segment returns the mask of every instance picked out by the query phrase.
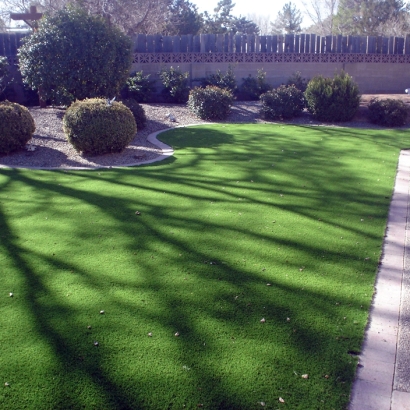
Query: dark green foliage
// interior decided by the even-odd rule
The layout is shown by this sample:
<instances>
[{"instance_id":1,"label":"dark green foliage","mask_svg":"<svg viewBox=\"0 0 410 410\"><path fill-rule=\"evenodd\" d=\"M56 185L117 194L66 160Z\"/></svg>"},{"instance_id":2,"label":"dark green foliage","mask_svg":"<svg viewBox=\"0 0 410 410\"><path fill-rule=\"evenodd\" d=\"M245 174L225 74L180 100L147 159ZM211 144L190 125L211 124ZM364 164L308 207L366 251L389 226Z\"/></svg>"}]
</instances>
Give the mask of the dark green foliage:
<instances>
[{"instance_id":1,"label":"dark green foliage","mask_svg":"<svg viewBox=\"0 0 410 410\"><path fill-rule=\"evenodd\" d=\"M0 95L1 95L11 80L9 65L7 57L1 56L0 57Z\"/></svg>"},{"instance_id":2,"label":"dark green foliage","mask_svg":"<svg viewBox=\"0 0 410 410\"><path fill-rule=\"evenodd\" d=\"M24 39L24 45L18 50L20 69L24 80L31 88L40 90L44 99L51 99L54 103L67 105L76 99L81 99L101 96L112 97L118 94L125 83L128 76L131 63L131 40L115 28L108 25L105 19L88 15L83 11L72 9L65 9L60 11L54 16L47 16L41 21L39 30Z\"/></svg>"},{"instance_id":3,"label":"dark green foliage","mask_svg":"<svg viewBox=\"0 0 410 410\"><path fill-rule=\"evenodd\" d=\"M408 108L404 102L400 100L396 99L387 99L379 100L376 98L371 100L368 106L368 112L369 120L373 123L385 126L395 127L405 125L408 113Z\"/></svg>"},{"instance_id":4,"label":"dark green foliage","mask_svg":"<svg viewBox=\"0 0 410 410\"><path fill-rule=\"evenodd\" d=\"M221 70L218 70L214 73L209 75L205 78L201 79L201 85L204 87L210 85L229 90L234 94L236 92L237 88L236 80L233 67L229 64L227 71L223 74Z\"/></svg>"},{"instance_id":5,"label":"dark green foliage","mask_svg":"<svg viewBox=\"0 0 410 410\"><path fill-rule=\"evenodd\" d=\"M175 68L171 66L170 68L164 68L160 71L159 75L163 85L164 85L164 89L162 91L163 96L168 102L183 103L187 101L189 94L189 88L188 81L189 73L187 72L183 73L179 67Z\"/></svg>"},{"instance_id":6,"label":"dark green foliage","mask_svg":"<svg viewBox=\"0 0 410 410\"><path fill-rule=\"evenodd\" d=\"M233 101L233 94L228 89L224 89L214 86L207 86L204 88L197 87L191 90L188 102L188 106L191 111L200 118L206 120L223 120L227 118L230 112Z\"/></svg>"},{"instance_id":7,"label":"dark green foliage","mask_svg":"<svg viewBox=\"0 0 410 410\"><path fill-rule=\"evenodd\" d=\"M131 142L135 135L136 131L136 123L131 111L123 104L116 102L109 105L105 99L94 98L74 102L67 110L63 119L63 127L67 138L77 151L89 154L98 155L107 153L120 152Z\"/></svg>"},{"instance_id":8,"label":"dark green foliage","mask_svg":"<svg viewBox=\"0 0 410 410\"><path fill-rule=\"evenodd\" d=\"M27 108L18 104L6 101L0 103L0 154L7 154L13 151L23 148L31 138L35 130L35 123L30 113Z\"/></svg>"},{"instance_id":9,"label":"dark green foliage","mask_svg":"<svg viewBox=\"0 0 410 410\"><path fill-rule=\"evenodd\" d=\"M151 98L152 94L155 90L154 83L155 85L155 80L149 80L150 75L144 75L143 71L139 71L132 74L127 80L126 85L124 88L124 94L123 92L125 98L131 98L139 102L149 102Z\"/></svg>"},{"instance_id":10,"label":"dark green foliage","mask_svg":"<svg viewBox=\"0 0 410 410\"><path fill-rule=\"evenodd\" d=\"M173 36L178 35L183 35L187 34L192 35L197 35L203 26L203 17L202 13L199 13L196 5L186 0L171 0L168 6L168 14L164 31L164 34Z\"/></svg>"},{"instance_id":11,"label":"dark green foliage","mask_svg":"<svg viewBox=\"0 0 410 410\"><path fill-rule=\"evenodd\" d=\"M352 119L358 110L360 103L360 97L359 90L357 85L348 74L342 71L341 74L336 74L333 79L321 76L317 76L309 81L305 94L308 110L315 118L321 121L332 122L337 122L348 121Z\"/></svg>"},{"instance_id":12,"label":"dark green foliage","mask_svg":"<svg viewBox=\"0 0 410 410\"><path fill-rule=\"evenodd\" d=\"M266 73L262 70L258 70L258 74L257 74L256 78L250 75L246 78L242 78L242 83L239 89L240 97L245 100L258 100L261 94L265 93L271 90L272 87L266 82Z\"/></svg>"},{"instance_id":13,"label":"dark green foliage","mask_svg":"<svg viewBox=\"0 0 410 410\"><path fill-rule=\"evenodd\" d=\"M261 95L260 98L262 105L260 112L262 117L268 120L283 119L289 119L299 115L303 111L305 104L303 93L293 85L287 86L282 85L276 89Z\"/></svg>"},{"instance_id":14,"label":"dark green foliage","mask_svg":"<svg viewBox=\"0 0 410 410\"><path fill-rule=\"evenodd\" d=\"M287 85L293 85L297 88L303 92L305 92L309 81L302 77L302 76L301 72L297 71L290 77L289 78L286 84Z\"/></svg>"},{"instance_id":15,"label":"dark green foliage","mask_svg":"<svg viewBox=\"0 0 410 410\"><path fill-rule=\"evenodd\" d=\"M125 99L121 101L127 108L129 108L133 115L137 126L137 130L143 129L145 127L147 119L146 116L144 109L137 101L131 98L127 99Z\"/></svg>"}]
</instances>

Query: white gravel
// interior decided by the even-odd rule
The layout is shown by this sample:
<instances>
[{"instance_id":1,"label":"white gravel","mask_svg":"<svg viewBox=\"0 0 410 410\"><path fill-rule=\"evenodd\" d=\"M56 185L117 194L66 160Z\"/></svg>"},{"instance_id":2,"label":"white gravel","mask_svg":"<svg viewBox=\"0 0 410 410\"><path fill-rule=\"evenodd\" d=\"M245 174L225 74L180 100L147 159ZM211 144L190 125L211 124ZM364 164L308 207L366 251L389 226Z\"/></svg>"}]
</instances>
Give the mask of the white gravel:
<instances>
[{"instance_id":1,"label":"white gravel","mask_svg":"<svg viewBox=\"0 0 410 410\"><path fill-rule=\"evenodd\" d=\"M0 156L0 167L33 168L83 168L116 167L134 165L155 159L163 154L162 149L146 140L149 135L160 130L174 127L205 123L190 112L185 105L167 104L142 104L148 120L145 128L138 131L136 136L129 146L121 153L92 156L79 153L68 143L62 129L62 119L64 115L64 109L54 107L42 109L37 106L29 109L35 121L36 129L32 139L28 142L28 148L8 155ZM266 122L259 118L260 102L236 102L229 117L225 122L238 123L249 123ZM305 112L301 117L297 118L291 123L317 125L321 124L311 120L313 119ZM354 123L349 123L348 126L359 126L370 125L361 121ZM172 123L167 117L167 113L172 113L177 121Z\"/></svg>"}]
</instances>

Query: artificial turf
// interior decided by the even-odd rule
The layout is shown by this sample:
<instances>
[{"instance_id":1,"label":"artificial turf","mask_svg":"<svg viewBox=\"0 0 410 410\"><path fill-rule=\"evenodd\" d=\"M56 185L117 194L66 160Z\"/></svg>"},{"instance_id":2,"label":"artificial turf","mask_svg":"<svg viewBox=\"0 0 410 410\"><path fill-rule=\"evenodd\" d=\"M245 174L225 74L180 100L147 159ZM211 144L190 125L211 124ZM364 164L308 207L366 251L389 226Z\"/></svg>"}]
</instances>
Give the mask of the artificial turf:
<instances>
[{"instance_id":1,"label":"artificial turf","mask_svg":"<svg viewBox=\"0 0 410 410\"><path fill-rule=\"evenodd\" d=\"M408 130L378 130L262 124L254 125L220 124L177 129L160 135L162 140L175 148L174 157L159 163L135 168L76 171L0 170L0 409L229 409L344 409L347 404L369 310L400 149L407 147Z\"/></svg>"}]
</instances>

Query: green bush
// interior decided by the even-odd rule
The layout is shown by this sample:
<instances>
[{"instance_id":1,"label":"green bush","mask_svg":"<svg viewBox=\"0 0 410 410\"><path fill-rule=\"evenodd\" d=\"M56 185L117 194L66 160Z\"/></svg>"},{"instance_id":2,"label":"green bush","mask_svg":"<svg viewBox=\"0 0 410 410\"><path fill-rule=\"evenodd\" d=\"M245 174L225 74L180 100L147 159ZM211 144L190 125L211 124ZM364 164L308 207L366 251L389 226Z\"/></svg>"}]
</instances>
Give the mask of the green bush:
<instances>
[{"instance_id":1,"label":"green bush","mask_svg":"<svg viewBox=\"0 0 410 410\"><path fill-rule=\"evenodd\" d=\"M155 92L155 86L154 88L155 80L149 80L150 75L143 75L143 71L139 71L132 74L127 80L126 85L124 89L124 97L133 99L140 103L143 102L149 102L153 93Z\"/></svg>"},{"instance_id":2,"label":"green bush","mask_svg":"<svg viewBox=\"0 0 410 410\"><path fill-rule=\"evenodd\" d=\"M203 87L210 86L208 85L218 87L222 89L228 89L232 94L236 93L238 86L237 88L236 80L233 67L229 64L227 71L223 74L221 70L217 70L215 73L209 75L201 80L201 86Z\"/></svg>"},{"instance_id":3,"label":"green bush","mask_svg":"<svg viewBox=\"0 0 410 410\"><path fill-rule=\"evenodd\" d=\"M131 142L135 135L136 131L136 123L130 110L123 104L116 102L109 104L106 99L95 98L75 102L67 109L63 119L63 126L64 132L69 142L73 145L76 150L87 154L98 155L107 153L120 152Z\"/></svg>"},{"instance_id":4,"label":"green bush","mask_svg":"<svg viewBox=\"0 0 410 410\"><path fill-rule=\"evenodd\" d=\"M352 119L358 110L360 103L360 97L359 90L357 85L348 74L342 71L341 74L336 74L333 79L324 77L320 75L315 77L309 81L305 94L308 110L315 118L321 121L334 122L348 121Z\"/></svg>"},{"instance_id":5,"label":"green bush","mask_svg":"<svg viewBox=\"0 0 410 410\"><path fill-rule=\"evenodd\" d=\"M268 120L281 119L289 119L299 115L303 111L305 104L303 93L293 85L287 86L282 85L276 89L263 94L260 97L262 105L260 112L262 117Z\"/></svg>"},{"instance_id":6,"label":"green bush","mask_svg":"<svg viewBox=\"0 0 410 410\"><path fill-rule=\"evenodd\" d=\"M144 109L137 101L131 98L127 99L125 99L121 101L127 108L129 108L133 115L137 126L137 130L143 129L145 127L147 119L146 116Z\"/></svg>"},{"instance_id":7,"label":"green bush","mask_svg":"<svg viewBox=\"0 0 410 410\"><path fill-rule=\"evenodd\" d=\"M40 21L39 29L23 40L23 45L19 50L18 54L20 69L24 81L33 89L40 90L43 99L52 101L57 104L68 105L77 99L106 96L111 98L118 94L124 85L128 76L132 61L130 38L114 27L109 25L105 19L89 15L85 12L77 9L68 8L57 12L54 16L46 16Z\"/></svg>"},{"instance_id":8,"label":"green bush","mask_svg":"<svg viewBox=\"0 0 410 410\"><path fill-rule=\"evenodd\" d=\"M188 109L200 118L206 120L223 120L227 118L230 112L233 101L233 96L231 91L214 86L206 86L205 88L197 87L191 90L188 102Z\"/></svg>"},{"instance_id":9,"label":"green bush","mask_svg":"<svg viewBox=\"0 0 410 410\"><path fill-rule=\"evenodd\" d=\"M6 101L0 103L0 154L7 154L16 150L22 149L31 138L35 130L35 123L30 113L27 108L18 104Z\"/></svg>"},{"instance_id":10,"label":"green bush","mask_svg":"<svg viewBox=\"0 0 410 410\"><path fill-rule=\"evenodd\" d=\"M7 57L0 56L0 95L3 93L7 86L10 82L10 72L9 65Z\"/></svg>"},{"instance_id":11,"label":"green bush","mask_svg":"<svg viewBox=\"0 0 410 410\"><path fill-rule=\"evenodd\" d=\"M161 80L164 87L162 93L165 99L170 102L181 103L186 103L189 95L189 88L188 81L189 73L187 72L183 73L179 67L175 68L171 66L170 68L164 68L160 71L159 75Z\"/></svg>"},{"instance_id":12,"label":"green bush","mask_svg":"<svg viewBox=\"0 0 410 410\"><path fill-rule=\"evenodd\" d=\"M246 100L258 100L261 95L271 90L272 87L266 82L266 73L262 70L258 70L258 74L257 74L256 78L250 75L246 78L242 78L242 83L239 89L240 97Z\"/></svg>"},{"instance_id":13,"label":"green bush","mask_svg":"<svg viewBox=\"0 0 410 410\"><path fill-rule=\"evenodd\" d=\"M406 122L408 113L408 109L406 105L403 101L396 99L387 99L379 100L376 98L371 100L368 106L368 114L369 120L373 123L385 126L393 127L398 126L403 126Z\"/></svg>"},{"instance_id":14,"label":"green bush","mask_svg":"<svg viewBox=\"0 0 410 410\"><path fill-rule=\"evenodd\" d=\"M286 84L287 85L293 85L297 88L303 92L305 92L309 81L302 77L301 72L297 71L290 77L289 78Z\"/></svg>"}]
</instances>

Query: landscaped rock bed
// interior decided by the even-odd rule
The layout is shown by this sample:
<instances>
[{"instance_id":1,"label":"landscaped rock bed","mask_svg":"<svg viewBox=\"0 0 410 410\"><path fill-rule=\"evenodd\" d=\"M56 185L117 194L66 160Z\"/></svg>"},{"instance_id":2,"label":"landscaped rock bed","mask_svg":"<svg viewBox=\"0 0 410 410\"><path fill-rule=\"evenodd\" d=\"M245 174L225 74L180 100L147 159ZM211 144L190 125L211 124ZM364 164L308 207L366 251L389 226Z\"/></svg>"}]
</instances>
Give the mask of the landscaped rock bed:
<instances>
[{"instance_id":1,"label":"landscaped rock bed","mask_svg":"<svg viewBox=\"0 0 410 410\"><path fill-rule=\"evenodd\" d=\"M148 120L145 128L138 131L136 136L129 146L121 153L92 156L86 156L79 153L68 143L62 129L62 119L64 115L64 110L60 108L51 108L41 109L37 107L29 108L36 124L36 130L32 139L29 143L28 150L24 150L0 157L0 166L11 167L56 168L76 168L115 167L141 163L158 157L162 152L160 148L147 141L147 136L154 132L169 128L203 123L203 121L194 116L184 105L166 104L142 104ZM260 102L236 102L229 117L226 122L260 123L265 121L259 117ZM367 106L370 100L375 97L400 99L410 106L410 95L363 95L360 109L352 122L338 124L335 126L362 127L378 128L367 121L366 112ZM329 126L333 124L324 124L316 121L306 112L290 122L296 124L323 125ZM167 116L171 112L177 121L172 123Z\"/></svg>"}]
</instances>

